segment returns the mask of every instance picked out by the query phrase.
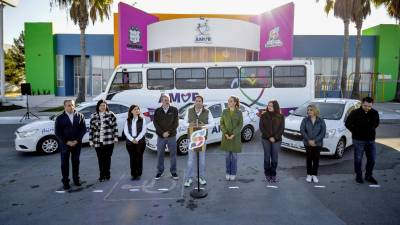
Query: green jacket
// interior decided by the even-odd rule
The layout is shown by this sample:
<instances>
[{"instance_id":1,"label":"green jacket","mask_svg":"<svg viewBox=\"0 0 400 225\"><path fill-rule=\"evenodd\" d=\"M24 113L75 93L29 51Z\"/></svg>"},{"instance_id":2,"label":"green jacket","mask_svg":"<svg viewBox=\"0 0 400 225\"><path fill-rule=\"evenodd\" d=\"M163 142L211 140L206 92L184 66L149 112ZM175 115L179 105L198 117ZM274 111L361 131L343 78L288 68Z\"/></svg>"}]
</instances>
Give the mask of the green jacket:
<instances>
[{"instance_id":1,"label":"green jacket","mask_svg":"<svg viewBox=\"0 0 400 225\"><path fill-rule=\"evenodd\" d=\"M232 116L228 109L225 109L222 114L220 122L220 125L222 133L221 150L233 152L241 152L242 143L241 142L241 130L243 126L243 116L241 111L237 109L235 111L234 110ZM225 136L225 134L231 135L232 133L235 137L231 140L228 140Z\"/></svg>"}]
</instances>

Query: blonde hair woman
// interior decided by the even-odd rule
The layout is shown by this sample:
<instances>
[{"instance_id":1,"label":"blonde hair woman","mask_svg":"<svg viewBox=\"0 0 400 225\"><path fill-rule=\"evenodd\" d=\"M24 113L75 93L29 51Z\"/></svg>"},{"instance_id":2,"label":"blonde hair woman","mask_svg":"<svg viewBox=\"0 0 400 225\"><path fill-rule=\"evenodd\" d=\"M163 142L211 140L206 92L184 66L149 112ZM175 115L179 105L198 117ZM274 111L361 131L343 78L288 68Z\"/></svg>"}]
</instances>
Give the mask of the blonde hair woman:
<instances>
[{"instance_id":1,"label":"blonde hair woman","mask_svg":"<svg viewBox=\"0 0 400 225\"><path fill-rule=\"evenodd\" d=\"M221 116L220 125L222 133L221 150L226 151L226 180L235 180L237 172L237 153L242 151L241 150L242 145L241 140L241 131L243 124L243 118L242 113L239 109L240 103L239 98L235 96L230 96L228 99L228 108L223 111Z\"/></svg>"},{"instance_id":2,"label":"blonde hair woman","mask_svg":"<svg viewBox=\"0 0 400 225\"><path fill-rule=\"evenodd\" d=\"M319 160L320 152L322 148L323 144L323 139L325 135L326 131L326 126L324 121L319 115L319 109L315 105L311 104L307 107L307 114L308 116L303 119L301 124L300 131L303 137L303 142L306 150L307 162L307 175L306 182L312 182L318 183L318 179L317 177L319 165Z\"/></svg>"}]
</instances>

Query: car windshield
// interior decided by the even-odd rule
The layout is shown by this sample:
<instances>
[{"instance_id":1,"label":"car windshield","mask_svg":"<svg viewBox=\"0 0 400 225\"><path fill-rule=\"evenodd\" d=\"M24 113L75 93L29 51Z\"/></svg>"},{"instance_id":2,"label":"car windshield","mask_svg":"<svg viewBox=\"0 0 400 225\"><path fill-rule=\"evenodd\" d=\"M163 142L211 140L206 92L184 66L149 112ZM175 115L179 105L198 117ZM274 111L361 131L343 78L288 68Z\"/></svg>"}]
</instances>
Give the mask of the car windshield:
<instances>
[{"instance_id":1,"label":"car windshield","mask_svg":"<svg viewBox=\"0 0 400 225\"><path fill-rule=\"evenodd\" d=\"M314 104L320 111L320 117L324 119L333 120L338 120L342 117L345 106L345 104L341 103L336 103L316 102L309 102L305 104L296 109L293 113L293 114L297 116L306 117L307 115L307 106L310 104Z\"/></svg>"}]
</instances>

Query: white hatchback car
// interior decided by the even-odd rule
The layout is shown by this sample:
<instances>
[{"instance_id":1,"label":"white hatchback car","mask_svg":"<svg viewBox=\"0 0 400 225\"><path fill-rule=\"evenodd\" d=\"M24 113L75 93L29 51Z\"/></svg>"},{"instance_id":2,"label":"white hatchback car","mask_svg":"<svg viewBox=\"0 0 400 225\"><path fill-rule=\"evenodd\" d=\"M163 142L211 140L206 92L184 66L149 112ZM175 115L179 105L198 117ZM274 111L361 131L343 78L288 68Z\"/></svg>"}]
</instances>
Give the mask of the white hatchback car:
<instances>
[{"instance_id":1,"label":"white hatchback car","mask_svg":"<svg viewBox=\"0 0 400 225\"><path fill-rule=\"evenodd\" d=\"M58 151L59 144L55 134L54 128L56 115L52 115L46 120L40 120L29 123L17 129L15 133L16 137L15 142L15 147L17 151L29 152L33 152L37 151L42 153L49 154L53 153ZM109 110L115 113L117 120L119 136L121 137L127 116L127 113L129 109L128 105L122 103L112 102L108 102ZM87 128L89 130L90 115L96 111L96 106L97 102L85 102L77 106L76 110L84 115ZM84 136L82 141L85 143L89 142L89 133L87 132Z\"/></svg>"},{"instance_id":2,"label":"white hatchback car","mask_svg":"<svg viewBox=\"0 0 400 225\"><path fill-rule=\"evenodd\" d=\"M243 142L248 142L253 138L254 134L259 128L259 118L257 115L258 111L247 106L242 103L240 105L240 110L243 114L243 127L241 133L241 137ZM227 107L227 103L221 102L208 102L204 104L207 109L209 109L214 119L215 125L213 128L209 128L208 132L207 143L208 144L219 142L221 141L220 119L223 111ZM180 155L184 155L188 153L188 148L189 140L187 136L187 127L185 127L183 119L189 107L193 105L193 103L189 103L179 109L179 125L177 129L177 153ZM157 137L153 123L149 123L148 126L147 132L145 136L146 138L146 145L150 150L157 151Z\"/></svg>"},{"instance_id":3,"label":"white hatchback car","mask_svg":"<svg viewBox=\"0 0 400 225\"><path fill-rule=\"evenodd\" d=\"M337 158L341 158L343 155L346 148L352 145L351 133L345 126L345 121L352 110L360 107L361 103L360 101L351 99L331 98L325 98L323 99L314 99L304 104L291 113L285 120L285 128L282 140L282 147L298 151L305 152L305 148L302 140L302 136L300 132L300 126L303 119L307 114L307 107L310 103L315 104L320 111L320 117L323 118L326 124L326 134L323 140L323 148L320 155L333 155Z\"/></svg>"}]
</instances>

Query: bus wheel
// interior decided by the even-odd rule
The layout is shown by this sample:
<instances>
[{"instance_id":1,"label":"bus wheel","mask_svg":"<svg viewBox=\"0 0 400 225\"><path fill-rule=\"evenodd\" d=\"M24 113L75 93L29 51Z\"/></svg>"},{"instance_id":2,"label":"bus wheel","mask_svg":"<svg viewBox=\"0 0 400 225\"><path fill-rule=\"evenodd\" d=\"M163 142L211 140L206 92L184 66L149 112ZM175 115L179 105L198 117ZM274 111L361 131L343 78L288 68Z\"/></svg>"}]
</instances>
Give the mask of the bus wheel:
<instances>
[{"instance_id":1,"label":"bus wheel","mask_svg":"<svg viewBox=\"0 0 400 225\"><path fill-rule=\"evenodd\" d=\"M247 142L251 141L252 138L254 134L254 129L252 127L248 125L243 128L241 132L241 136L242 142Z\"/></svg>"},{"instance_id":2,"label":"bus wheel","mask_svg":"<svg viewBox=\"0 0 400 225\"><path fill-rule=\"evenodd\" d=\"M184 155L188 154L189 142L189 138L188 140L187 135L184 135L180 137L177 142L177 153L180 155Z\"/></svg>"}]
</instances>

